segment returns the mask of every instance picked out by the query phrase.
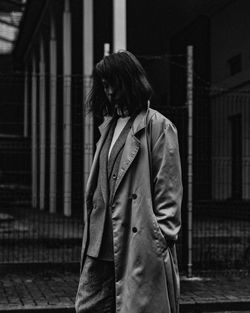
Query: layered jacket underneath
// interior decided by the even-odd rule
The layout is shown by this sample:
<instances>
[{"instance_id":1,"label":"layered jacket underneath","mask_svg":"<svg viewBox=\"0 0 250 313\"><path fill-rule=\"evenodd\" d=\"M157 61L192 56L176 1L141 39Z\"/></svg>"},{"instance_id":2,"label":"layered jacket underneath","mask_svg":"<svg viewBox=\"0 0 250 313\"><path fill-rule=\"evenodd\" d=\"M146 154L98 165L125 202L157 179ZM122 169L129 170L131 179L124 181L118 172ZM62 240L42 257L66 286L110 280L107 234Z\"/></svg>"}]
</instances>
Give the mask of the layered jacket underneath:
<instances>
[{"instance_id":1,"label":"layered jacket underneath","mask_svg":"<svg viewBox=\"0 0 250 313\"><path fill-rule=\"evenodd\" d=\"M89 228L89 240L87 254L92 257L107 261L113 261L113 242L111 212L109 204L114 190L116 179L118 174L119 166L123 148L129 131L132 125L133 118L129 119L120 134L111 150L110 155L109 152L114 132L117 122L117 118L114 118L110 123L109 129L101 149L99 159L99 170L97 183L93 198L93 208L90 215Z\"/></svg>"}]
</instances>

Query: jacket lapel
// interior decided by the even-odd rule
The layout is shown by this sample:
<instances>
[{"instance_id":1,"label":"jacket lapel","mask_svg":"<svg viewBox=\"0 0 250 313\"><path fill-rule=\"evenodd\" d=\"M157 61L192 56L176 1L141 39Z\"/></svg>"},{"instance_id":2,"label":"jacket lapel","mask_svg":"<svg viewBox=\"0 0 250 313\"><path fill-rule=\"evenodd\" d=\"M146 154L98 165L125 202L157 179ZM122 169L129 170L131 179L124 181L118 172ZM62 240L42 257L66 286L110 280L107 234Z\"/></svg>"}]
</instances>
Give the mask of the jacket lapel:
<instances>
[{"instance_id":1,"label":"jacket lapel","mask_svg":"<svg viewBox=\"0 0 250 313\"><path fill-rule=\"evenodd\" d=\"M99 126L99 130L101 135L99 140L96 145L96 150L91 168L89 176L86 187L86 199L88 200L89 197L91 197L94 191L96 184L97 177L98 173L99 157L101 149L108 133L111 123L112 117L107 117L103 123Z\"/></svg>"},{"instance_id":2,"label":"jacket lapel","mask_svg":"<svg viewBox=\"0 0 250 313\"><path fill-rule=\"evenodd\" d=\"M140 142L134 135L130 134L129 134L126 141L122 155L118 172L117 178L113 195L113 198L123 178L127 171L137 154L139 150L140 146Z\"/></svg>"},{"instance_id":3,"label":"jacket lapel","mask_svg":"<svg viewBox=\"0 0 250 313\"><path fill-rule=\"evenodd\" d=\"M118 155L120 151L124 145L125 141L123 137L119 136L113 148L112 149L108 162L108 172L107 170L108 175L108 179L110 179L110 175L111 175L114 164Z\"/></svg>"}]
</instances>

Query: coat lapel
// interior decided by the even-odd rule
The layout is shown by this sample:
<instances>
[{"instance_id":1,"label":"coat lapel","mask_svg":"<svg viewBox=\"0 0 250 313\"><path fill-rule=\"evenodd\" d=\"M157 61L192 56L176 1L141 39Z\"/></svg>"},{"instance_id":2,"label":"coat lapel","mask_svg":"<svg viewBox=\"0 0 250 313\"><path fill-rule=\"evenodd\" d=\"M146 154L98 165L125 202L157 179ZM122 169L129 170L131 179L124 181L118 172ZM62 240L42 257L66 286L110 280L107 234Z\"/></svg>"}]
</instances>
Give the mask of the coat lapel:
<instances>
[{"instance_id":1,"label":"coat lapel","mask_svg":"<svg viewBox=\"0 0 250 313\"><path fill-rule=\"evenodd\" d=\"M149 115L153 114L154 110L149 109L138 114L134 121L131 129L127 137L123 151L119 168L118 174L114 191L113 198L125 174L129 168L136 156L140 148L140 140L136 137L138 137L141 130L145 129L148 118L149 120ZM103 145L105 139L108 133L111 123L112 117L108 117L100 126L99 128L101 136L98 142L88 181L87 180L86 193L86 200L93 194L96 183L98 172L98 168L100 151Z\"/></svg>"},{"instance_id":2,"label":"coat lapel","mask_svg":"<svg viewBox=\"0 0 250 313\"><path fill-rule=\"evenodd\" d=\"M117 190L122 181L123 178L129 168L133 162L140 148L140 140L137 138L140 131L144 129L146 125L146 121L148 113L148 109L147 111L142 112L136 117L134 121L131 129L127 137L124 148L123 150L119 168L113 196L114 197Z\"/></svg>"}]
</instances>

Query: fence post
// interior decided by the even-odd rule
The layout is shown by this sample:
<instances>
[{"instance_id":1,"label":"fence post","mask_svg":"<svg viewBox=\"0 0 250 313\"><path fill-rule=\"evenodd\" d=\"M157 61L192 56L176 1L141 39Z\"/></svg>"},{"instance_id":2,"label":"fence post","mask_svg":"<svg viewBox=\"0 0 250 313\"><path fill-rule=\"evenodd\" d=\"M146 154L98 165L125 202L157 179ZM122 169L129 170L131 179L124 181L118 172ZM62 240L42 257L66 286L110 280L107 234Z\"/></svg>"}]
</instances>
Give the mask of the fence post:
<instances>
[{"instance_id":1,"label":"fence post","mask_svg":"<svg viewBox=\"0 0 250 313\"><path fill-rule=\"evenodd\" d=\"M38 172L37 169L37 83L36 62L36 58L35 54L33 54L32 61L32 128L31 132L32 142L32 206L33 208L37 208L37 188L38 190L37 177Z\"/></svg>"},{"instance_id":2,"label":"fence post","mask_svg":"<svg viewBox=\"0 0 250 313\"><path fill-rule=\"evenodd\" d=\"M40 181L39 188L39 207L41 211L45 209L45 181L46 159L46 102L46 94L45 71L45 63L44 46L44 42L41 36L40 43L40 51L39 74L39 118L40 126L39 124L40 136L40 143L39 158L40 164L39 183Z\"/></svg>"},{"instance_id":3,"label":"fence post","mask_svg":"<svg viewBox=\"0 0 250 313\"><path fill-rule=\"evenodd\" d=\"M71 21L70 2L69 0L65 0L64 4L63 23L63 162L64 194L63 198L64 204L64 216L71 216L72 210L71 206L72 192L72 181L71 183L72 175L72 140L71 103L71 84L72 86L71 77L72 73L71 64Z\"/></svg>"},{"instance_id":4,"label":"fence post","mask_svg":"<svg viewBox=\"0 0 250 313\"><path fill-rule=\"evenodd\" d=\"M187 95L188 117L188 197L187 201L188 211L188 263L187 265L188 277L192 277L192 248L193 250L192 243L192 230L193 200L193 46L189 45L191 46L187 46Z\"/></svg>"},{"instance_id":5,"label":"fence post","mask_svg":"<svg viewBox=\"0 0 250 313\"><path fill-rule=\"evenodd\" d=\"M49 209L51 213L55 213L57 210L57 150L57 61L57 43L55 31L55 23L54 18L51 11L50 46L50 194Z\"/></svg>"},{"instance_id":6,"label":"fence post","mask_svg":"<svg viewBox=\"0 0 250 313\"><path fill-rule=\"evenodd\" d=\"M83 160L83 185L84 189L83 192L85 195L85 190L92 162L93 150L93 137L94 121L93 117L91 113L88 114L85 104L86 99L88 94L89 94L92 82L93 60L94 53L93 52L94 46L93 42L94 36L93 24L94 12L94 5L93 0L84 0L83 3L83 60L83 112L84 119L83 124L84 148L83 153L84 153ZM85 198L84 200L84 206L85 204Z\"/></svg>"}]
</instances>

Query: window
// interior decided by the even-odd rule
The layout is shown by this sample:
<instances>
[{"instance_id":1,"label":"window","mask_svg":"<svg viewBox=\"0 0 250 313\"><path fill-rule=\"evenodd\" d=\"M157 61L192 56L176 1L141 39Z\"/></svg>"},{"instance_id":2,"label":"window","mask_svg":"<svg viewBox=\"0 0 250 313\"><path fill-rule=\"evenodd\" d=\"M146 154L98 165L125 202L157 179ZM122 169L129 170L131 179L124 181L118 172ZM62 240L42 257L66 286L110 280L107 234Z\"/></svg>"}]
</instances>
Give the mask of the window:
<instances>
[{"instance_id":1,"label":"window","mask_svg":"<svg viewBox=\"0 0 250 313\"><path fill-rule=\"evenodd\" d=\"M242 68L242 56L243 55L239 54L233 57L228 60L229 68L230 75L232 76L240 72L241 72Z\"/></svg>"},{"instance_id":2,"label":"window","mask_svg":"<svg viewBox=\"0 0 250 313\"><path fill-rule=\"evenodd\" d=\"M242 118L241 114L232 115L229 119L231 123L231 145L232 169L231 167L232 173L232 177L231 175L232 183L232 187L231 191L232 195L232 199L242 199Z\"/></svg>"}]
</instances>

